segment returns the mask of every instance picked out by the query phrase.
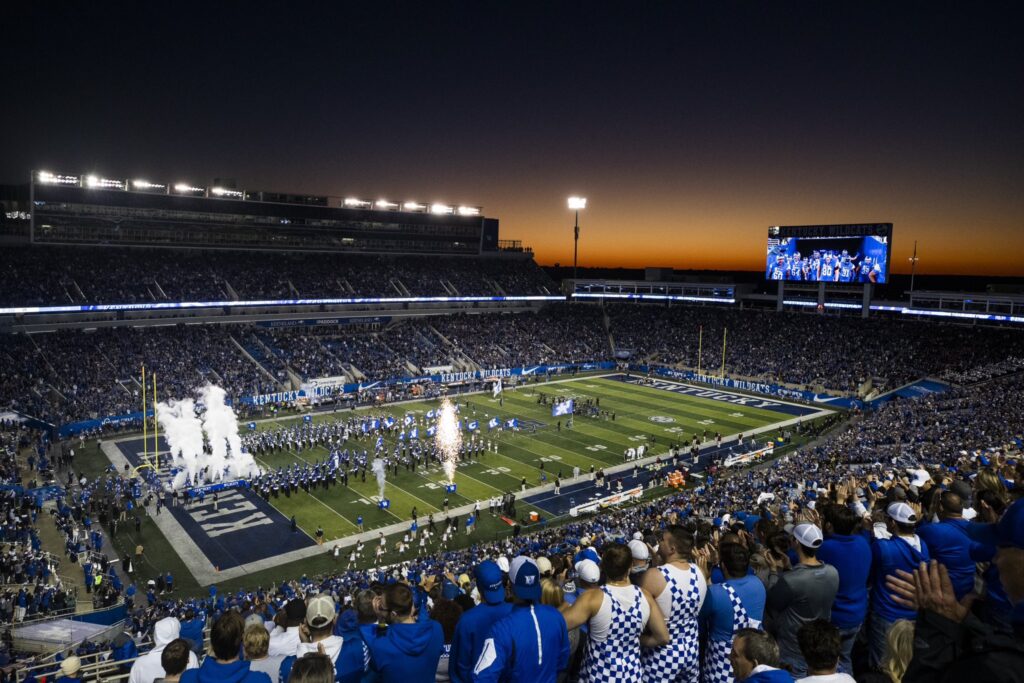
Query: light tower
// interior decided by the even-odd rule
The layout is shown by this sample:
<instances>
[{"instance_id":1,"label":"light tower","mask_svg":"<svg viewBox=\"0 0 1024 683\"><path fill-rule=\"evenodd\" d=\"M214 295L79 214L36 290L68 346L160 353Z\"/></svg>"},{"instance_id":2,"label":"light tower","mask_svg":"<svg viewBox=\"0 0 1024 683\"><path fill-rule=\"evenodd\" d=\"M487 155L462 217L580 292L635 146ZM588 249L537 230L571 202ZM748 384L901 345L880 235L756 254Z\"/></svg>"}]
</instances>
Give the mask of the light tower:
<instances>
[{"instance_id":1,"label":"light tower","mask_svg":"<svg viewBox=\"0 0 1024 683\"><path fill-rule=\"evenodd\" d=\"M578 243L579 237L579 224L578 219L579 215L579 211L586 208L587 199L585 197L573 196L568 197L568 208L575 211L574 240L573 280L575 280L577 276Z\"/></svg>"}]
</instances>

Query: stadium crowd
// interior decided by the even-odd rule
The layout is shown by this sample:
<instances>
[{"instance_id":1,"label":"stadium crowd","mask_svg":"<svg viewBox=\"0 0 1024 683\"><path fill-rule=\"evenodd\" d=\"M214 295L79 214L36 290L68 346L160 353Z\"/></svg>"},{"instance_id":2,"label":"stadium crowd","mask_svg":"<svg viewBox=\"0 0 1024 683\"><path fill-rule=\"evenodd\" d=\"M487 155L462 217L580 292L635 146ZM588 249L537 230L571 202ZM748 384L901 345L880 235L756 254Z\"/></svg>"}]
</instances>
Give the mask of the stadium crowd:
<instances>
[{"instance_id":1,"label":"stadium crowd","mask_svg":"<svg viewBox=\"0 0 1024 683\"><path fill-rule=\"evenodd\" d=\"M275 252L272 257L260 252L151 249L7 246L0 278L5 284L0 300L2 306L30 306L164 302L359 297L511 295L533 295L555 292L557 287L533 260L427 257Z\"/></svg>"},{"instance_id":2,"label":"stadium crowd","mask_svg":"<svg viewBox=\"0 0 1024 683\"><path fill-rule=\"evenodd\" d=\"M328 576L296 578L271 587L220 593L212 586L208 597L174 599L171 577L147 584L144 600L132 612L132 630L139 643L153 640L157 646L134 665L131 681L141 683L194 666L196 680L247 679L301 680L307 667L324 666L336 680L426 681L814 681L934 681L1015 681L1024 673L1024 505L1020 493L1024 379L1012 376L934 396L896 400L856 418L848 428L764 466L734 473L714 473L692 488L669 497L460 550L427 552L389 567L340 571ZM88 514L88 500L108 500L110 490L135 499L146 494L127 480L107 476L103 485L86 483L71 499L72 515ZM212 623L210 654L193 662L196 624ZM135 604L134 582L123 591Z\"/></svg>"},{"instance_id":3,"label":"stadium crowd","mask_svg":"<svg viewBox=\"0 0 1024 683\"><path fill-rule=\"evenodd\" d=\"M633 360L697 368L700 348L700 367L709 374L716 374L721 366L724 335L727 373L760 380L816 387L853 394L870 378L876 391L882 392L923 377L946 375L952 380L964 372L1024 355L1024 338L1014 330L981 327L941 326L918 322L812 315L797 312L749 311L708 307L668 307L620 304L607 306L616 350L631 350Z\"/></svg>"}]
</instances>

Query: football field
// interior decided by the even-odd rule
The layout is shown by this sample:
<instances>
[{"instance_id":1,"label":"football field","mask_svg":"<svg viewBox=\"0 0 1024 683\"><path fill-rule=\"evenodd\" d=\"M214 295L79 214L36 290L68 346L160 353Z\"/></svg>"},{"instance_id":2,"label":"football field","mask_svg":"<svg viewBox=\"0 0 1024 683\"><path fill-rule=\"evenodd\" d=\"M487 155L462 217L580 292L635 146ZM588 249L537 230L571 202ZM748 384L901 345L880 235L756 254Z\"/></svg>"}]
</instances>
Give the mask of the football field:
<instances>
[{"instance_id":1,"label":"football field","mask_svg":"<svg viewBox=\"0 0 1024 683\"><path fill-rule=\"evenodd\" d=\"M445 493L447 478L440 465L388 471L385 492L390 508L379 508L377 482L372 473L351 475L347 486L340 484L264 498L245 488L230 489L183 506L169 506L163 516L153 507L138 539L129 530L115 540L126 548L143 539L156 552L151 529L166 538L167 549L152 556L153 570L162 564L188 570L198 585L281 575L298 568L320 567L332 546L375 541L379 531L389 536L384 563L404 558L395 550L397 538L409 527L414 509L421 527L430 514L440 524L444 519L444 500L448 497L451 514L464 517L474 501L486 512L489 499L510 491L516 494L516 518L522 520L532 511L548 522L567 513L569 507L609 495L586 476L573 480L574 467L583 474L624 464L624 450L644 445L646 457L665 456L671 444L689 445L695 435L706 444L697 472L713 457L715 433L721 434L727 451L736 434L757 434L759 444L777 436L782 425L812 420L833 411L779 400L660 379L652 380L617 373L524 384L506 388L499 400L491 392L453 396L463 422L478 422L477 439L494 442L496 450L487 450L478 458L458 462L454 477L457 492ZM328 422L393 417L399 425L408 416L423 418L442 403L434 399L353 410L325 411L257 421L255 431L287 430L310 420L314 426ZM307 447L301 450L283 448L258 454L257 463L269 471L328 461L328 447ZM117 470L148 461L140 436L103 444L103 449ZM503 518L481 513L473 538L482 541L508 532L509 526ZM652 473L629 466L609 478L630 488L647 483ZM373 454L378 436L355 431L345 447ZM575 399L576 411L570 428L568 416L552 417L552 399ZM515 418L519 429L487 429L495 417L505 426ZM599 406L601 416L584 415L586 402ZM385 436L384 452L392 453L397 436ZM316 546L316 528L323 528L325 547ZM564 485L559 496L550 489L557 476ZM370 553L363 554L358 564L371 565ZM455 547L472 542L461 533ZM169 452L161 434L161 455ZM424 550L437 552L436 539ZM426 421L417 419L422 435ZM242 433L252 433L243 422ZM363 517L362 533L356 522Z\"/></svg>"},{"instance_id":2,"label":"football field","mask_svg":"<svg viewBox=\"0 0 1024 683\"><path fill-rule=\"evenodd\" d=\"M357 530L355 519L362 515L366 529L409 520L414 507L420 517L441 511L446 496L452 508L476 501L484 501L505 491L519 492L524 478L530 487L553 482L557 475L565 482L577 466L583 473L622 463L625 449L645 445L649 455L666 452L671 443L689 443L695 434L712 440L716 431L725 437L758 429L794 417L774 401L753 399L748 406L629 383L621 376L582 379L524 386L503 392L502 405L488 393L457 397L463 419L479 421L481 438L497 441L497 453L486 452L477 460L459 462L455 477L458 492L445 496L445 472L437 465L411 472L400 467L398 477L388 477L385 494L392 504L386 511L377 508L377 484L371 472L365 480L352 476L349 487L339 486L272 498L270 502L286 516L295 516L301 527L311 534L321 524L328 539L340 538ZM538 403L540 393L550 397L575 398L578 406L586 399L594 399L609 416L602 419L576 414L572 428L567 428L568 417L551 417L551 406ZM287 451L260 456L257 461L266 468L290 467L293 462L312 463L328 458L328 450L320 447L298 453ZM399 421L407 414L421 415L440 405L437 400L397 405L371 410L376 415L390 415ZM490 418L519 419L520 431L486 429ZM280 429L301 418L260 422L258 429ZM314 415L314 422L349 417L344 413ZM355 446L373 451L374 438L366 437ZM390 453L394 439L385 440ZM753 407L763 403L772 403L771 407Z\"/></svg>"}]
</instances>

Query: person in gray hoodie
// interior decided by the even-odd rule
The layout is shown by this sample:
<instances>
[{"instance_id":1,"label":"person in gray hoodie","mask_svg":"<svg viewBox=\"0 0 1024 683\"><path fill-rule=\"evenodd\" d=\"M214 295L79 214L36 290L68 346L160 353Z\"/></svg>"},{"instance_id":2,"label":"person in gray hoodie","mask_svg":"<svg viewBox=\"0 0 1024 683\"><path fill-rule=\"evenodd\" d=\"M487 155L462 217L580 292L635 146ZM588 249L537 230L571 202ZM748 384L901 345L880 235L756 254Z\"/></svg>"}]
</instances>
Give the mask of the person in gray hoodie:
<instances>
[{"instance_id":1,"label":"person in gray hoodie","mask_svg":"<svg viewBox=\"0 0 1024 683\"><path fill-rule=\"evenodd\" d=\"M157 622L153 629L154 648L134 661L127 683L153 683L154 680L165 676L165 671L161 661L161 656L164 649L169 643L179 638L180 634L180 622L175 617L167 617ZM189 659L186 670L199 667L198 659L194 653L190 653Z\"/></svg>"}]
</instances>

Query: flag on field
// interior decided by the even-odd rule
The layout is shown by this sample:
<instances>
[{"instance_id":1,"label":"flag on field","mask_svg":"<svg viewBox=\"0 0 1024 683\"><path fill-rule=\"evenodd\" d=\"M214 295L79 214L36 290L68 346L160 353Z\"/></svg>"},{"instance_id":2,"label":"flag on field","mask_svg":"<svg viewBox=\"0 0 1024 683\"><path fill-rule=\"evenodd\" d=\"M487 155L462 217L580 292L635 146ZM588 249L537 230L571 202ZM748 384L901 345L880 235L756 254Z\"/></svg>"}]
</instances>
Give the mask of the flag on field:
<instances>
[{"instance_id":1,"label":"flag on field","mask_svg":"<svg viewBox=\"0 0 1024 683\"><path fill-rule=\"evenodd\" d=\"M419 439L418 427L413 427L411 431L410 432L409 438L412 439Z\"/></svg>"},{"instance_id":2,"label":"flag on field","mask_svg":"<svg viewBox=\"0 0 1024 683\"><path fill-rule=\"evenodd\" d=\"M380 420L375 418L371 422L371 428L374 429L379 429L381 424Z\"/></svg>"},{"instance_id":3,"label":"flag on field","mask_svg":"<svg viewBox=\"0 0 1024 683\"><path fill-rule=\"evenodd\" d=\"M370 429L370 423L364 420L361 425L361 428L363 433L367 433Z\"/></svg>"},{"instance_id":4,"label":"flag on field","mask_svg":"<svg viewBox=\"0 0 1024 683\"><path fill-rule=\"evenodd\" d=\"M479 426L479 422L475 420L468 423L467 428L470 431L474 431L478 430Z\"/></svg>"},{"instance_id":5,"label":"flag on field","mask_svg":"<svg viewBox=\"0 0 1024 683\"><path fill-rule=\"evenodd\" d=\"M250 431L255 431L257 426L255 422L250 422L246 425Z\"/></svg>"},{"instance_id":6,"label":"flag on field","mask_svg":"<svg viewBox=\"0 0 1024 683\"><path fill-rule=\"evenodd\" d=\"M427 429L427 437L431 437L435 436L436 432L436 427L434 426L429 426Z\"/></svg>"},{"instance_id":7,"label":"flag on field","mask_svg":"<svg viewBox=\"0 0 1024 683\"><path fill-rule=\"evenodd\" d=\"M501 423L499 418L496 417L489 420L488 425L488 429L494 429L499 427Z\"/></svg>"},{"instance_id":8,"label":"flag on field","mask_svg":"<svg viewBox=\"0 0 1024 683\"><path fill-rule=\"evenodd\" d=\"M413 416L409 414L406 414L404 418L403 422L405 426L409 426L413 424L414 420Z\"/></svg>"},{"instance_id":9,"label":"flag on field","mask_svg":"<svg viewBox=\"0 0 1024 683\"><path fill-rule=\"evenodd\" d=\"M310 415L304 415L303 417L303 421L307 423L311 423L312 421L312 416Z\"/></svg>"},{"instance_id":10,"label":"flag on field","mask_svg":"<svg viewBox=\"0 0 1024 683\"><path fill-rule=\"evenodd\" d=\"M492 396L496 398L502 393L503 388L501 379L494 381L493 392Z\"/></svg>"},{"instance_id":11,"label":"flag on field","mask_svg":"<svg viewBox=\"0 0 1024 683\"><path fill-rule=\"evenodd\" d=\"M517 428L518 426L518 420L517 418L513 418L511 419L506 421L505 426L507 428Z\"/></svg>"},{"instance_id":12,"label":"flag on field","mask_svg":"<svg viewBox=\"0 0 1024 683\"><path fill-rule=\"evenodd\" d=\"M403 429L403 432L402 430L397 438L401 441L405 441L406 439L406 433Z\"/></svg>"},{"instance_id":13,"label":"flag on field","mask_svg":"<svg viewBox=\"0 0 1024 683\"><path fill-rule=\"evenodd\" d=\"M435 411L436 410L432 409L428 411L426 415L427 419L434 419L435 417Z\"/></svg>"},{"instance_id":14,"label":"flag on field","mask_svg":"<svg viewBox=\"0 0 1024 683\"><path fill-rule=\"evenodd\" d=\"M385 419L385 426L390 429L394 426L395 422L395 418L391 416L387 416Z\"/></svg>"},{"instance_id":15,"label":"flag on field","mask_svg":"<svg viewBox=\"0 0 1024 683\"><path fill-rule=\"evenodd\" d=\"M377 437L376 446L376 450L381 450L384 446L384 441L383 436L379 436Z\"/></svg>"},{"instance_id":16,"label":"flag on field","mask_svg":"<svg viewBox=\"0 0 1024 683\"><path fill-rule=\"evenodd\" d=\"M554 417L574 414L574 399L569 399L553 404L552 409L552 416Z\"/></svg>"}]
</instances>

